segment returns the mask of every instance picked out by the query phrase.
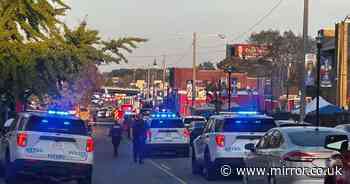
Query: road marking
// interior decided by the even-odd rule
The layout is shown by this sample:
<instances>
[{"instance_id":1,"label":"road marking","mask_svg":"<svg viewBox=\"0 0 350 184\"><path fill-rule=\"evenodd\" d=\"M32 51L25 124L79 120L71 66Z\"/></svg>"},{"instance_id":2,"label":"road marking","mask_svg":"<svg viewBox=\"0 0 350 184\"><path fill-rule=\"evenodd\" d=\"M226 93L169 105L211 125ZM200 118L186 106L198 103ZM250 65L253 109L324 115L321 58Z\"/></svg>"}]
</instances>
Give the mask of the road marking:
<instances>
[{"instance_id":1,"label":"road marking","mask_svg":"<svg viewBox=\"0 0 350 184\"><path fill-rule=\"evenodd\" d=\"M170 170L172 169L164 164L159 165L168 170Z\"/></svg>"},{"instance_id":2,"label":"road marking","mask_svg":"<svg viewBox=\"0 0 350 184\"><path fill-rule=\"evenodd\" d=\"M175 175L166 169L162 167L162 166L151 160L148 161L152 164L152 165L166 173L168 175L172 177L178 181L179 183L183 184L187 184L187 182L180 178Z\"/></svg>"}]
</instances>

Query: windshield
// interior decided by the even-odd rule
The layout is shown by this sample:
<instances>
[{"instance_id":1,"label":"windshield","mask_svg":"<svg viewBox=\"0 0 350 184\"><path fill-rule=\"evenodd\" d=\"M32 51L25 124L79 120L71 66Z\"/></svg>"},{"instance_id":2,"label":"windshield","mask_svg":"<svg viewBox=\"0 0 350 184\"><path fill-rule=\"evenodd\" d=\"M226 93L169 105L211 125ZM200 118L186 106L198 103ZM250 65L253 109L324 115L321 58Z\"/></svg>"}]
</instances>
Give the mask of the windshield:
<instances>
[{"instance_id":1,"label":"windshield","mask_svg":"<svg viewBox=\"0 0 350 184\"><path fill-rule=\"evenodd\" d=\"M182 121L180 120L182 119L156 119L151 121L151 128L184 128L184 125Z\"/></svg>"},{"instance_id":2,"label":"windshield","mask_svg":"<svg viewBox=\"0 0 350 184\"><path fill-rule=\"evenodd\" d=\"M310 131L287 132L288 136L293 144L298 145L296 146L319 147L323 147L325 142L325 138L329 135L339 135L339 132L337 131L321 131L317 132L308 130Z\"/></svg>"},{"instance_id":3,"label":"windshield","mask_svg":"<svg viewBox=\"0 0 350 184\"><path fill-rule=\"evenodd\" d=\"M25 127L25 131L30 131L44 132L53 133L72 134L77 135L88 135L88 130L83 120L75 120L66 118L54 117L43 117L33 116L31 117L30 117Z\"/></svg>"},{"instance_id":4,"label":"windshield","mask_svg":"<svg viewBox=\"0 0 350 184\"><path fill-rule=\"evenodd\" d=\"M226 119L223 127L223 131L226 132L266 132L271 129L275 127L275 124L273 119L263 119L245 118L242 118L238 119Z\"/></svg>"}]
</instances>

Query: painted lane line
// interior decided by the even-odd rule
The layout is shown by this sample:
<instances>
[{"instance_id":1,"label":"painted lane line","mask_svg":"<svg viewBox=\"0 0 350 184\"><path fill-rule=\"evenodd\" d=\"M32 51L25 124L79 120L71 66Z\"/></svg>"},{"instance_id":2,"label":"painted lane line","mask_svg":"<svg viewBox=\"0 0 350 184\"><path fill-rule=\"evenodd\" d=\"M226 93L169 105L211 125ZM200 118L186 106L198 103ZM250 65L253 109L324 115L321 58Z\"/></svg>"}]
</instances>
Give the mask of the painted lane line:
<instances>
[{"instance_id":1,"label":"painted lane line","mask_svg":"<svg viewBox=\"0 0 350 184\"><path fill-rule=\"evenodd\" d=\"M187 184L187 182L180 178L175 175L161 166L154 162L155 161L149 160L150 163L155 167L159 169L168 175L172 177L180 183L183 184Z\"/></svg>"},{"instance_id":2,"label":"painted lane line","mask_svg":"<svg viewBox=\"0 0 350 184\"><path fill-rule=\"evenodd\" d=\"M171 168L164 164L160 164L160 166L168 170L171 170Z\"/></svg>"}]
</instances>

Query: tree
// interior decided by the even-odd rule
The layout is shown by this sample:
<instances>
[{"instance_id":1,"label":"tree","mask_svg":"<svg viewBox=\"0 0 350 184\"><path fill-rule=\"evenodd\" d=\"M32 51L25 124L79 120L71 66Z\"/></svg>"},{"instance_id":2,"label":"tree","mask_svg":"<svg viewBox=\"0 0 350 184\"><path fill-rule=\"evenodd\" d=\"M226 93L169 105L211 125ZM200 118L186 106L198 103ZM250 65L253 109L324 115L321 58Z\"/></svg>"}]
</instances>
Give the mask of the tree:
<instances>
[{"instance_id":1,"label":"tree","mask_svg":"<svg viewBox=\"0 0 350 184\"><path fill-rule=\"evenodd\" d=\"M285 91L284 87L286 86L288 66L290 62L293 66L292 71L297 72L299 71L295 69L298 63L303 62L304 58L303 54L303 41L302 36L297 35L290 31L286 31L281 34L280 31L274 30L269 30L265 31L262 31L258 33L254 33L249 37L248 42L254 44L266 45L270 47L270 53L266 57L266 59L271 59L273 67L271 69L271 75L276 87L274 91L277 96L281 95ZM289 82L294 85L299 85L301 80L303 80L298 73L292 73L292 77ZM315 53L316 49L315 40L309 38L307 47L310 53Z\"/></svg>"},{"instance_id":2,"label":"tree","mask_svg":"<svg viewBox=\"0 0 350 184\"><path fill-rule=\"evenodd\" d=\"M11 99L21 99L21 94L27 89L31 89L37 96L41 97L47 94L61 98L65 96L83 96L78 99L87 99L93 90L97 88L101 85L101 75L98 73L96 65L102 63L117 62L128 62L124 53L130 53L135 49L137 44L147 41L146 39L131 37L122 38L106 41L101 39L98 31L89 29L86 22L84 21L74 29L71 29L63 23L59 21L60 17L64 16L69 7L60 0L0 0L0 95L5 94ZM63 90L63 86L70 89L68 91Z\"/></svg>"},{"instance_id":3,"label":"tree","mask_svg":"<svg viewBox=\"0 0 350 184\"><path fill-rule=\"evenodd\" d=\"M45 39L52 36L59 37L59 33L60 33L58 25L62 25L61 21L59 21L59 16L64 16L69 8L62 0L41 0L37 1L31 0L0 0L0 40L8 40L21 42L30 41L37 41Z\"/></svg>"},{"instance_id":4,"label":"tree","mask_svg":"<svg viewBox=\"0 0 350 184\"><path fill-rule=\"evenodd\" d=\"M214 64L215 63L213 63L209 61L207 62L206 62L199 64L198 69L201 70L216 70L216 68Z\"/></svg>"}]
</instances>

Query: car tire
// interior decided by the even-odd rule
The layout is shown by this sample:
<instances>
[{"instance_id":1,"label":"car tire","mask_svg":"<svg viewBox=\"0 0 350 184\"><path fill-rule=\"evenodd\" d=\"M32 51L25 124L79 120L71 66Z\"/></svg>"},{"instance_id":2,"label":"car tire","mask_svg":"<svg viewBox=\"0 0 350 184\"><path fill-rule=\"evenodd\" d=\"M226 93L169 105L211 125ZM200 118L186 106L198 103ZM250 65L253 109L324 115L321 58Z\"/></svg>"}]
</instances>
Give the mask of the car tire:
<instances>
[{"instance_id":1,"label":"car tire","mask_svg":"<svg viewBox=\"0 0 350 184\"><path fill-rule=\"evenodd\" d=\"M84 178L78 180L78 184L92 184L92 176L90 175L85 178Z\"/></svg>"},{"instance_id":2,"label":"car tire","mask_svg":"<svg viewBox=\"0 0 350 184\"><path fill-rule=\"evenodd\" d=\"M248 176L244 175L242 177L242 183L245 184L249 184L249 180Z\"/></svg>"},{"instance_id":3,"label":"car tire","mask_svg":"<svg viewBox=\"0 0 350 184\"><path fill-rule=\"evenodd\" d=\"M201 174L202 170L202 169L198 163L196 158L195 156L194 149L192 152L192 174L197 175L197 174Z\"/></svg>"},{"instance_id":4,"label":"car tire","mask_svg":"<svg viewBox=\"0 0 350 184\"><path fill-rule=\"evenodd\" d=\"M206 180L211 181L215 180L217 176L216 170L215 163L212 162L210 156L210 154L208 149L206 149L204 156L204 163L203 174Z\"/></svg>"},{"instance_id":5,"label":"car tire","mask_svg":"<svg viewBox=\"0 0 350 184\"><path fill-rule=\"evenodd\" d=\"M271 184L277 184L276 179L277 178L273 175L271 176L269 176L268 179L268 183Z\"/></svg>"},{"instance_id":6,"label":"car tire","mask_svg":"<svg viewBox=\"0 0 350 184\"><path fill-rule=\"evenodd\" d=\"M10 156L8 152L6 155L6 163L4 167L4 179L6 184L17 184L18 182L18 178L17 173L14 167L14 165L10 160Z\"/></svg>"},{"instance_id":7,"label":"car tire","mask_svg":"<svg viewBox=\"0 0 350 184\"><path fill-rule=\"evenodd\" d=\"M186 148L183 153L183 157L188 158L190 157L190 149L188 148Z\"/></svg>"}]
</instances>

